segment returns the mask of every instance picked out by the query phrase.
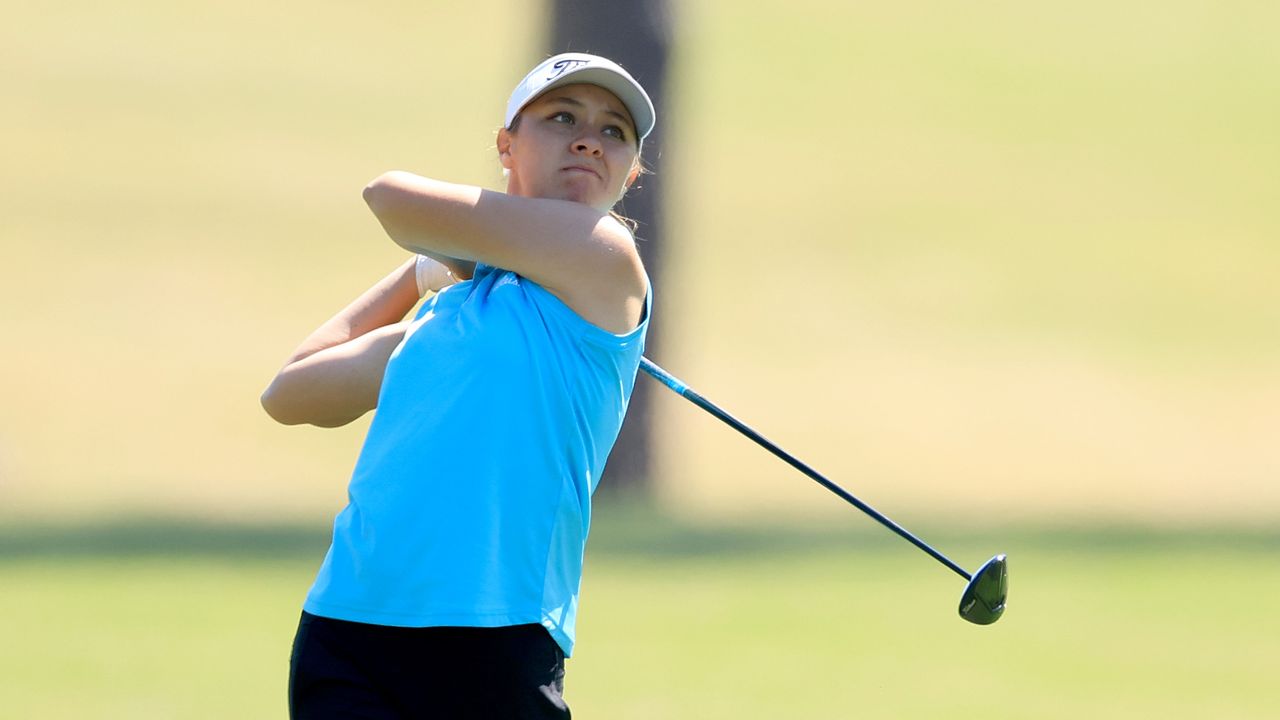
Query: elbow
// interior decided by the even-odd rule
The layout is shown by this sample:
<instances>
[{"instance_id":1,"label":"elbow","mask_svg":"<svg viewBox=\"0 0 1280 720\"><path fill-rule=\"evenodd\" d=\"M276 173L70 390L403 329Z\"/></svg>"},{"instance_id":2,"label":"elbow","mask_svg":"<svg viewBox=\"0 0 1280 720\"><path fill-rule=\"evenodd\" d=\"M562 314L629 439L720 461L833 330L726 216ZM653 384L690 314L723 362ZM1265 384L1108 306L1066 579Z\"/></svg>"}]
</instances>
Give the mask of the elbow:
<instances>
[{"instance_id":1,"label":"elbow","mask_svg":"<svg viewBox=\"0 0 1280 720\"><path fill-rule=\"evenodd\" d=\"M406 178L413 177L409 172L392 170L384 173L375 178L366 185L362 192L362 197L375 215L380 217L399 200L403 193Z\"/></svg>"},{"instance_id":2,"label":"elbow","mask_svg":"<svg viewBox=\"0 0 1280 720\"><path fill-rule=\"evenodd\" d=\"M378 207L384 202L386 192L387 180L389 173L385 173L375 178L366 185L362 192L362 197L365 202L376 215Z\"/></svg>"},{"instance_id":3,"label":"elbow","mask_svg":"<svg viewBox=\"0 0 1280 720\"><path fill-rule=\"evenodd\" d=\"M346 425L358 418L361 413L326 412L321 408L314 407L296 394L296 388L291 392L287 382L283 384L278 376L260 396L261 405L268 415L276 422L286 426L309 425L324 428L336 428Z\"/></svg>"},{"instance_id":4,"label":"elbow","mask_svg":"<svg viewBox=\"0 0 1280 720\"><path fill-rule=\"evenodd\" d=\"M302 422L290 415L287 404L282 402L275 381L260 395L260 402L267 415L277 422L284 425L296 425Z\"/></svg>"},{"instance_id":5,"label":"elbow","mask_svg":"<svg viewBox=\"0 0 1280 720\"><path fill-rule=\"evenodd\" d=\"M388 237L398 245L413 252L418 251L403 241L406 235L404 216L408 197L408 180L416 176L402 171L389 171L375 178L366 185L361 197L382 226Z\"/></svg>"},{"instance_id":6,"label":"elbow","mask_svg":"<svg viewBox=\"0 0 1280 720\"><path fill-rule=\"evenodd\" d=\"M260 397L260 402L267 415L280 424L289 426L305 424L312 421L306 416L296 398L291 398L287 380L279 374L264 391Z\"/></svg>"}]
</instances>

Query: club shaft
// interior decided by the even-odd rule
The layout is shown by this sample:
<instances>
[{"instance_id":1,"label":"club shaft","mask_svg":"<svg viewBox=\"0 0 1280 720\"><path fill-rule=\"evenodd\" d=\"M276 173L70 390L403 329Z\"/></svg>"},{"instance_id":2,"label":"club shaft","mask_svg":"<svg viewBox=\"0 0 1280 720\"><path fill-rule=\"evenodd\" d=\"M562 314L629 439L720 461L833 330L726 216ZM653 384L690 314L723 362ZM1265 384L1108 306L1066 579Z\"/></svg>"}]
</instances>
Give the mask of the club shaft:
<instances>
[{"instance_id":1,"label":"club shaft","mask_svg":"<svg viewBox=\"0 0 1280 720\"><path fill-rule=\"evenodd\" d=\"M826 488L951 569L967 581L972 579L971 574L913 534L775 444L742 422L694 391L681 381L648 359L641 358L640 368L675 392L735 429Z\"/></svg>"}]
</instances>

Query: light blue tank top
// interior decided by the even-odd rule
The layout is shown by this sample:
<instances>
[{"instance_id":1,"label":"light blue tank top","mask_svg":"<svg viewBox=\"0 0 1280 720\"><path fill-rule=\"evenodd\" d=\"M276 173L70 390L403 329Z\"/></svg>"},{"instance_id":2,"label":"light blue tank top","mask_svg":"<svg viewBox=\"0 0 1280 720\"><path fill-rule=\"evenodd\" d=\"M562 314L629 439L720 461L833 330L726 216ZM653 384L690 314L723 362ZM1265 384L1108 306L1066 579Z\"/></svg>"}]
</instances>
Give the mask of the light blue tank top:
<instances>
[{"instance_id":1,"label":"light blue tank top","mask_svg":"<svg viewBox=\"0 0 1280 720\"><path fill-rule=\"evenodd\" d=\"M478 264L473 279L450 287L426 301L387 364L376 412L349 484L349 503L335 520L332 544L303 608L312 614L349 621L407 627L444 626L492 627L533 623L543 624L568 656L572 651L583 555L589 527L591 498L623 420L644 346L651 305L649 296L640 326L620 336L590 324L541 286L511 271Z\"/></svg>"}]
</instances>

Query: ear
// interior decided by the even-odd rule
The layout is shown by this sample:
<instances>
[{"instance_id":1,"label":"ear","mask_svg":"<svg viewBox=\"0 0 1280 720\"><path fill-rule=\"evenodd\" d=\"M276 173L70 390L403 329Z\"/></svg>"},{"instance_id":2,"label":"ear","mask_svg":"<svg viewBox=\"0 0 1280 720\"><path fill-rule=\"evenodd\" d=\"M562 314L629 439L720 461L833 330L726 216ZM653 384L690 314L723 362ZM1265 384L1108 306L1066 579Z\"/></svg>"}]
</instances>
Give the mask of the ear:
<instances>
[{"instance_id":1,"label":"ear","mask_svg":"<svg viewBox=\"0 0 1280 720\"><path fill-rule=\"evenodd\" d=\"M497 149L499 156L500 163L504 169L510 170L512 166L511 153L511 149L513 137L509 130L505 128L500 128L497 137Z\"/></svg>"}]
</instances>

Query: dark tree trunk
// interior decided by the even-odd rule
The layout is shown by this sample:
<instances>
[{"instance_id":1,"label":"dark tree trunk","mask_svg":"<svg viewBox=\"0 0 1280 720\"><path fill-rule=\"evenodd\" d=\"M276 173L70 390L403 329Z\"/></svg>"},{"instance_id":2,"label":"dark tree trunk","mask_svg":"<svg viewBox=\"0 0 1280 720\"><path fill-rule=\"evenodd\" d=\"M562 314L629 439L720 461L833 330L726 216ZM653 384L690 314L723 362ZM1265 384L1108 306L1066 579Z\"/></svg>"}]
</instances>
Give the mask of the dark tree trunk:
<instances>
[{"instance_id":1,"label":"dark tree trunk","mask_svg":"<svg viewBox=\"0 0 1280 720\"><path fill-rule=\"evenodd\" d=\"M626 68L648 92L657 112L658 124L643 146L644 165L652 174L644 174L618 210L639 223L637 234L640 250L652 283L655 300L662 299L662 250L664 242L661 206L663 176L661 172L664 128L671 116L666 90L667 70L673 23L668 0L552 0L552 36L549 52L589 52L609 58ZM603 492L646 491L650 484L651 462L655 449L651 428L652 402L658 385L638 376L628 413L617 443L609 459L601 486ZM661 312L652 318L646 345L646 355L661 358Z\"/></svg>"}]
</instances>

